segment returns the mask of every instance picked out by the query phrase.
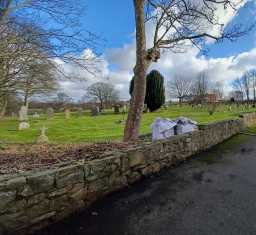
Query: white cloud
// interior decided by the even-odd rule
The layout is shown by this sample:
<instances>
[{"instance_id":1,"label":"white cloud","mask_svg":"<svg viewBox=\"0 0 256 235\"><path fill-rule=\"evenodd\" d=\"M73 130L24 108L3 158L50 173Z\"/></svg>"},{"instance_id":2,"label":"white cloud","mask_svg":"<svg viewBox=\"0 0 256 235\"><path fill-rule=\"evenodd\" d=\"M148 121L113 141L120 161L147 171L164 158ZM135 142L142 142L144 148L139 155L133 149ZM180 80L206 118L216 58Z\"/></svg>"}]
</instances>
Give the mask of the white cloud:
<instances>
[{"instance_id":1,"label":"white cloud","mask_svg":"<svg viewBox=\"0 0 256 235\"><path fill-rule=\"evenodd\" d=\"M209 76L212 81L222 81L227 86L225 90L228 91L228 87L233 79L242 75L242 73L249 69L256 68L256 48L240 54L239 55L221 58L208 59L203 56L198 56L199 52L196 48L192 48L185 53L177 54L170 52L164 53L158 63L155 63L151 65L150 69L158 69L164 76L167 82L176 74L180 74L193 80L202 70L207 70ZM126 57L128 51L119 49L121 51L114 50L113 56L110 51L106 58L115 58L115 65L119 68L112 71L108 68L108 63L105 59L102 64L103 76L102 74L94 76L91 74L81 69L80 73L86 80L65 80L60 83L63 90L75 99L78 99L85 94L86 87L95 82L103 81L113 84L119 91L122 99L129 99L129 84L133 74L134 61L133 56ZM131 46L129 50L134 50Z\"/></svg>"},{"instance_id":2,"label":"white cloud","mask_svg":"<svg viewBox=\"0 0 256 235\"><path fill-rule=\"evenodd\" d=\"M163 53L159 61L151 65L150 69L158 69L168 81L176 74L180 74L194 80L200 71L207 70L210 77L213 81L221 81L225 83L227 92L230 81L239 76L247 69L256 68L256 48L240 54L239 55L221 58L208 58L201 56L198 49L191 46L185 53L177 54L170 51ZM133 40L130 44L126 44L120 48L107 49L103 56L101 57L101 61L98 65L101 71L94 76L86 71L78 68L70 66L65 64L64 66L67 71L72 72L84 78L84 81L64 81L60 84L63 90L76 99L79 99L85 92L86 87L95 82L103 81L111 83L119 90L122 99L129 99L129 83L133 75L133 68L135 64L135 54L136 50L135 41ZM231 22L235 16L235 12L230 9L225 9L219 8L217 12L221 22L226 25ZM146 44L150 45L153 26L150 24L147 29L147 38L151 38ZM83 54L85 56L94 57L93 53L89 50L85 50ZM213 33L218 33L220 28L213 27L208 29ZM238 2L238 8L243 7L246 1L235 0ZM58 63L62 64L59 60Z\"/></svg>"}]
</instances>

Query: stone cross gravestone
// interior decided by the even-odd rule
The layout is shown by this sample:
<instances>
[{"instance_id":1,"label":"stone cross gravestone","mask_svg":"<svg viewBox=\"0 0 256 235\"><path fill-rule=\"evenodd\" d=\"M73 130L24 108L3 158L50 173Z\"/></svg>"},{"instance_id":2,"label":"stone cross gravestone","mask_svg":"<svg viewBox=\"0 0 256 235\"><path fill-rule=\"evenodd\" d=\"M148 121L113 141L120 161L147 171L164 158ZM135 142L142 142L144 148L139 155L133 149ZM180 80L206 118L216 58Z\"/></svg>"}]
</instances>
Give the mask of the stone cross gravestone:
<instances>
[{"instance_id":1,"label":"stone cross gravestone","mask_svg":"<svg viewBox=\"0 0 256 235\"><path fill-rule=\"evenodd\" d=\"M78 108L77 115L79 117L83 116L83 108Z\"/></svg>"},{"instance_id":2,"label":"stone cross gravestone","mask_svg":"<svg viewBox=\"0 0 256 235\"><path fill-rule=\"evenodd\" d=\"M65 109L65 117L66 119L70 119L70 109Z\"/></svg>"},{"instance_id":3,"label":"stone cross gravestone","mask_svg":"<svg viewBox=\"0 0 256 235\"><path fill-rule=\"evenodd\" d=\"M35 119L39 119L40 117L40 115L36 112L35 112L32 117Z\"/></svg>"},{"instance_id":4,"label":"stone cross gravestone","mask_svg":"<svg viewBox=\"0 0 256 235\"><path fill-rule=\"evenodd\" d=\"M49 143L49 140L47 136L46 135L46 131L47 129L44 125L41 129L41 135L38 137L37 142L37 143L41 144L45 143Z\"/></svg>"},{"instance_id":5,"label":"stone cross gravestone","mask_svg":"<svg viewBox=\"0 0 256 235\"><path fill-rule=\"evenodd\" d=\"M53 108L49 107L48 109L47 107L47 118L53 118L54 114L54 112Z\"/></svg>"},{"instance_id":6,"label":"stone cross gravestone","mask_svg":"<svg viewBox=\"0 0 256 235\"><path fill-rule=\"evenodd\" d=\"M19 121L24 122L22 121L27 121L28 119L28 107L26 106L21 106L19 113Z\"/></svg>"}]
</instances>

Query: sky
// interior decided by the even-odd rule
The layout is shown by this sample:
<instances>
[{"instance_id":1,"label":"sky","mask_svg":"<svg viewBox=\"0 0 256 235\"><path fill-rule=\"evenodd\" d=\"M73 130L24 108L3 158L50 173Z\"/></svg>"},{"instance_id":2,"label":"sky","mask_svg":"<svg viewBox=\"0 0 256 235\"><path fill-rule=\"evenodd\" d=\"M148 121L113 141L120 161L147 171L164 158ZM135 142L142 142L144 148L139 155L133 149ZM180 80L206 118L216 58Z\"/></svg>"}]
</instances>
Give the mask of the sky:
<instances>
[{"instance_id":1,"label":"sky","mask_svg":"<svg viewBox=\"0 0 256 235\"><path fill-rule=\"evenodd\" d=\"M101 60L100 66L101 70L100 74L93 76L85 71L78 70L85 77L85 81L62 81L61 86L64 92L68 93L75 100L79 100L85 93L86 87L95 82L102 81L111 83L119 90L121 99L129 99L128 91L129 87L129 83L133 75L132 71L135 61L135 52L136 48L135 39L135 28L133 2L132 0L109 0L105 3L101 0L87 0L86 14L82 17L82 26L90 31L95 33L104 39L101 46L98 50ZM164 75L166 84L173 76L181 74L190 78L194 79L200 71L207 70L211 80L223 82L227 94L231 88L230 84L233 79L242 75L242 73L249 69L256 68L256 28L249 33L234 42L226 41L217 44L211 43L207 43L207 54L202 54L197 48L191 47L184 53L179 54L171 52L167 52L163 53L160 60L152 65L149 69L157 69ZM252 22L256 15L256 2L253 0L245 0L240 6L239 10L235 13L229 9L225 12L222 10L218 11L218 17L225 23L225 27L229 27L234 23L240 23L247 24ZM147 38L151 38L151 24L147 28ZM93 53L85 47L84 54ZM78 68L72 68L77 71Z\"/></svg>"}]
</instances>

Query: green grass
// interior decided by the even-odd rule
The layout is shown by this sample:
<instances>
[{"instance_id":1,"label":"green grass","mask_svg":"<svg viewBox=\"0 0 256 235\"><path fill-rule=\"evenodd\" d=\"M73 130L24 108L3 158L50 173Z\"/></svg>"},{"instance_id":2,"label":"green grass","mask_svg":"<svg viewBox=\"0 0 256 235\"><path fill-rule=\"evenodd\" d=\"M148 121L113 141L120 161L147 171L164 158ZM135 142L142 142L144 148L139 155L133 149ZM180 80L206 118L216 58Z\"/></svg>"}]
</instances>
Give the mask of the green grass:
<instances>
[{"instance_id":1,"label":"green grass","mask_svg":"<svg viewBox=\"0 0 256 235\"><path fill-rule=\"evenodd\" d=\"M9 143L34 143L40 134L40 128L44 125L48 128L47 135L52 143L76 143L87 142L104 141L118 139L122 138L124 125L119 122L125 118L122 114L114 114L111 110L103 114L95 117L91 117L89 112L87 112L80 118L76 113L72 113L71 119L66 120L63 113L56 113L53 119L48 119L44 116L37 120L30 118L30 122L31 128L22 131L18 131L18 120L14 118L5 118L0 121L0 142ZM180 116L185 116L195 120L201 124L205 124L210 122L228 119L237 118L240 112L251 112L256 110L250 109L233 107L231 112L226 106L219 106L213 115L209 115L207 108L193 108L189 106L184 106L180 107L173 105L166 110L162 109L156 112L143 114L141 129L141 133L145 134L150 132L150 125L156 117L173 118Z\"/></svg>"}]
</instances>

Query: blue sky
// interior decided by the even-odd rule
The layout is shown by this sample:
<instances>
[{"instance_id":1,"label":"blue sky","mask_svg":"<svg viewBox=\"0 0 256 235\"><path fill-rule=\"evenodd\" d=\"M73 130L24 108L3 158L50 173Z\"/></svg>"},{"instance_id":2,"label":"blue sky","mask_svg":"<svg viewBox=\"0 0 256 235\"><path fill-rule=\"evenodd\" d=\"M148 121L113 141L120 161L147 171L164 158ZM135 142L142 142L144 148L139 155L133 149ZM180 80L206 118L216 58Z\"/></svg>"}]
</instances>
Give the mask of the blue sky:
<instances>
[{"instance_id":1,"label":"blue sky","mask_svg":"<svg viewBox=\"0 0 256 235\"><path fill-rule=\"evenodd\" d=\"M245 36L240 38L235 42L225 41L225 42L213 45L208 49L210 49L209 56L214 58L221 57L236 55L242 52L247 51L255 47L256 35L256 29L254 29ZM241 9L239 11L236 17L234 18L233 23L241 23L247 25L251 24L252 23L252 19L255 18L255 10L256 10L254 2L249 2Z\"/></svg>"},{"instance_id":2,"label":"blue sky","mask_svg":"<svg viewBox=\"0 0 256 235\"><path fill-rule=\"evenodd\" d=\"M105 45L103 49L122 47L123 45L131 42L133 38L133 34L135 29L133 2L132 0L125 0L121 1L117 0L108 0L105 5L102 0L87 0L87 7L86 14L83 20L84 26L102 37L106 39ZM224 57L238 54L244 51L247 51L251 49L255 46L255 38L256 30L254 30L244 37L239 39L235 42L230 42L228 41L210 46L208 56L213 58ZM248 4L239 11L237 17L233 20L236 22L251 22L252 17L255 17L255 5L253 2L249 2Z\"/></svg>"},{"instance_id":3,"label":"blue sky","mask_svg":"<svg viewBox=\"0 0 256 235\"><path fill-rule=\"evenodd\" d=\"M85 73L86 80L85 85L66 83L63 90L75 96L82 96L85 87L97 81L105 81L107 76L108 82L112 83L120 92L122 100L129 98L128 90L130 81L133 75L133 68L135 64L135 51L136 47L134 37L135 28L133 2L132 0L109 0L105 1L101 0L87 0L87 5L86 14L82 16L83 27L99 35L106 40L103 47L100 50L103 59L102 66L102 76L92 77ZM208 44L209 51L207 55L203 55L195 48L190 48L185 54L175 54L171 52L167 52L161 55L159 62L152 65L149 69L157 69L164 75L166 83L176 75L180 75L188 77L192 79L196 78L200 72L207 70L211 80L223 82L227 94L231 88L230 85L233 79L242 75L245 71L256 67L256 28L250 32L250 33L234 42L225 41L218 44ZM234 18L232 14L230 24L238 23L249 24L255 20L256 13L255 0L244 0L246 3L238 12ZM222 12L220 17L225 17Z\"/></svg>"},{"instance_id":4,"label":"blue sky","mask_svg":"<svg viewBox=\"0 0 256 235\"><path fill-rule=\"evenodd\" d=\"M105 1L99 0L87 0L87 7L86 14L84 17L84 25L92 31L106 39L106 48L117 47L121 47L124 43L128 43L131 41L133 32L135 28L134 25L133 2L132 0L121 0L123 1L115 0L109 0Z\"/></svg>"}]
</instances>

